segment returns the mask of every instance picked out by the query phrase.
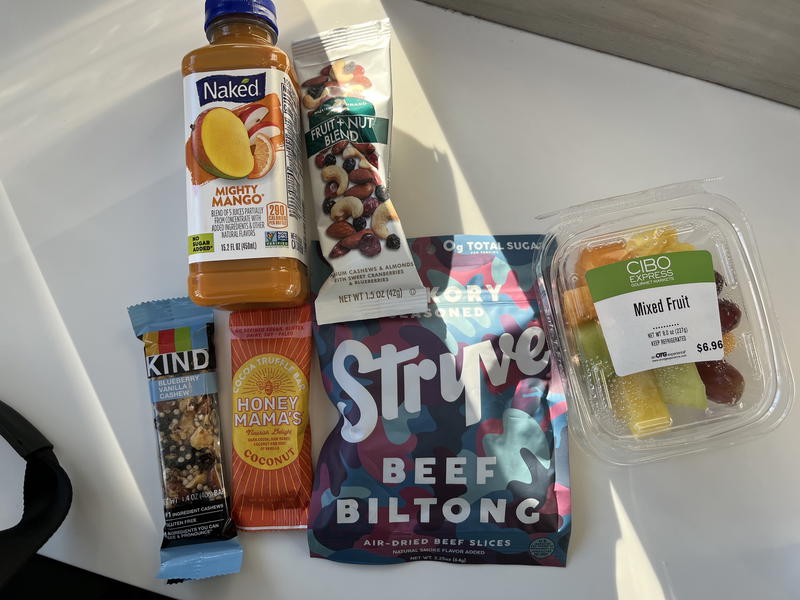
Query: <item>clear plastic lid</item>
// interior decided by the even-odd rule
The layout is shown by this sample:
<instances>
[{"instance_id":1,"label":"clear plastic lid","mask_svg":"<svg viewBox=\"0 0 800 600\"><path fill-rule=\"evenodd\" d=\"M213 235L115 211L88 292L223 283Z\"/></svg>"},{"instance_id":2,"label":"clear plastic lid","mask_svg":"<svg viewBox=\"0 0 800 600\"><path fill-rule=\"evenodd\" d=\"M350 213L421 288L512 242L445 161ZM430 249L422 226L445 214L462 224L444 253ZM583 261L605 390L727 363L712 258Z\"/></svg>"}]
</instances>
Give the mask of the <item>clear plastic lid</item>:
<instances>
[{"instance_id":1,"label":"clear plastic lid","mask_svg":"<svg viewBox=\"0 0 800 600\"><path fill-rule=\"evenodd\" d=\"M793 378L769 300L753 236L743 213L730 199L707 192L700 181L672 185L573 207L541 218L551 223L536 270L548 337L570 401L570 427L580 441L600 457L616 464L635 464L737 442L774 427L787 415L794 392Z\"/></svg>"}]
</instances>

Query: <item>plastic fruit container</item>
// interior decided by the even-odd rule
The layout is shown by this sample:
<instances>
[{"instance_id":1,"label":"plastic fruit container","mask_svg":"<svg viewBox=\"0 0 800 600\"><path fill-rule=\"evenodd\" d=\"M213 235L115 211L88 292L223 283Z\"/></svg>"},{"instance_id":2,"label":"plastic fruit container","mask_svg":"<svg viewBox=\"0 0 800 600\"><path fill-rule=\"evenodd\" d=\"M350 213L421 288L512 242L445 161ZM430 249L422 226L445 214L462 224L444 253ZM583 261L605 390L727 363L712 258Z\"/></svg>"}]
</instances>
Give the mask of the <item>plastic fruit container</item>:
<instances>
[{"instance_id":1,"label":"plastic fruit container","mask_svg":"<svg viewBox=\"0 0 800 600\"><path fill-rule=\"evenodd\" d=\"M610 463L629 465L700 451L712 447L736 443L775 427L788 413L794 391L792 374L770 304L752 233L742 211L729 199L706 191L701 182L688 182L589 203L540 218L552 223L535 269L548 338L569 399L571 430L584 446Z\"/></svg>"}]
</instances>

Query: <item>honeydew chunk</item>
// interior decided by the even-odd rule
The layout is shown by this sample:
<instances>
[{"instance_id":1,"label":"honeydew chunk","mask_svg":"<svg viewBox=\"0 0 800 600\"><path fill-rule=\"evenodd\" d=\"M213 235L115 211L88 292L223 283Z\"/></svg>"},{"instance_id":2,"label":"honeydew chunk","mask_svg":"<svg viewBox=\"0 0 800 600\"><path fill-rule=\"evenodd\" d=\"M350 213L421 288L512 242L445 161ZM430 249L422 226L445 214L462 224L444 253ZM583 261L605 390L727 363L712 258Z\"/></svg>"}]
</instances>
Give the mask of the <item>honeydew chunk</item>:
<instances>
[{"instance_id":1,"label":"honeydew chunk","mask_svg":"<svg viewBox=\"0 0 800 600\"><path fill-rule=\"evenodd\" d=\"M595 321L590 321L577 326L576 331L577 339L581 358L586 364L589 370L600 371L607 381L616 376L607 346L600 325Z\"/></svg>"},{"instance_id":2,"label":"honeydew chunk","mask_svg":"<svg viewBox=\"0 0 800 600\"><path fill-rule=\"evenodd\" d=\"M707 406L705 387L696 367L692 362L685 364L673 365L657 368L652 371L656 379L659 391L664 402L671 405L684 406L705 410Z\"/></svg>"}]
</instances>

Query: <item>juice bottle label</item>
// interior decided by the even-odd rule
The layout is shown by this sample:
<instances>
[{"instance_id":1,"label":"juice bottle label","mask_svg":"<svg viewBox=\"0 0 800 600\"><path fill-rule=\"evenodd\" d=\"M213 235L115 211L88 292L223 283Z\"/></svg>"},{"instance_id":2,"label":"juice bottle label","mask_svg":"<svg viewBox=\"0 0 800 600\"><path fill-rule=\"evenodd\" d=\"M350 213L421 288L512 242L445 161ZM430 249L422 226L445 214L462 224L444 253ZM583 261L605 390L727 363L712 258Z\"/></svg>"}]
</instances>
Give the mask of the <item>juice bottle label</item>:
<instances>
[{"instance_id":1,"label":"juice bottle label","mask_svg":"<svg viewBox=\"0 0 800 600\"><path fill-rule=\"evenodd\" d=\"M195 73L184 77L188 218L188 251L190 263L227 260L278 257L294 258L306 263L306 240L302 193L302 171L299 141L298 95L288 75L279 69L241 69Z\"/></svg>"},{"instance_id":2,"label":"juice bottle label","mask_svg":"<svg viewBox=\"0 0 800 600\"><path fill-rule=\"evenodd\" d=\"M699 361L720 360L724 357L720 317L712 258L708 251L696 250L637 257L588 270L585 276L616 374L623 376L661 367Z\"/></svg>"}]
</instances>

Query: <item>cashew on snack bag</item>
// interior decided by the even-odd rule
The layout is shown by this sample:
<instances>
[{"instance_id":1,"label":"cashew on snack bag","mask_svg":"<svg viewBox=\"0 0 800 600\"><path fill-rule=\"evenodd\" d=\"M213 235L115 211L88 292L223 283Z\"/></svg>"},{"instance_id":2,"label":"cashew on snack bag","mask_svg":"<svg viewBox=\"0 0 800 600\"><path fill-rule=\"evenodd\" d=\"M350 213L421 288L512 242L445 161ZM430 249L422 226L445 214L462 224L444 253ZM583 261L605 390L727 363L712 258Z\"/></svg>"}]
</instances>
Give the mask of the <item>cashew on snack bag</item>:
<instances>
[{"instance_id":1,"label":"cashew on snack bag","mask_svg":"<svg viewBox=\"0 0 800 600\"><path fill-rule=\"evenodd\" d=\"M539 250L541 235L428 237L411 240L412 257L427 290L428 307L420 314L315 326L314 333L325 389L341 417L322 448L317 466L308 524L310 555L348 563L384 564L423 560L463 563L490 563L565 566L571 523L566 401L550 361L532 279L532 263ZM315 291L319 289L329 272L317 247L312 255Z\"/></svg>"},{"instance_id":2,"label":"cashew on snack bag","mask_svg":"<svg viewBox=\"0 0 800 600\"><path fill-rule=\"evenodd\" d=\"M316 301L316 318L321 324L397 315L426 310L425 292L415 269L388 183L392 106L389 44L391 29L388 19L328 31L293 44L294 61L301 83L302 120L316 222L322 251L332 270Z\"/></svg>"}]
</instances>

